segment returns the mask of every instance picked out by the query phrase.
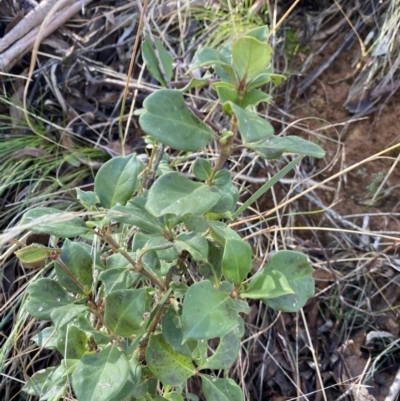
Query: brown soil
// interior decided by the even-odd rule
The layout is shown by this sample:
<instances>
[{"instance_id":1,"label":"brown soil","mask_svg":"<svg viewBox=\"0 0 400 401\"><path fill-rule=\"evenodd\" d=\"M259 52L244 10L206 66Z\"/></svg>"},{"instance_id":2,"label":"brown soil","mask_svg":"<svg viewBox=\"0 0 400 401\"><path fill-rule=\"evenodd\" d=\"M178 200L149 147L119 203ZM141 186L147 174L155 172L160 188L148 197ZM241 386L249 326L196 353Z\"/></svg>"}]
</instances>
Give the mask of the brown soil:
<instances>
[{"instance_id":1,"label":"brown soil","mask_svg":"<svg viewBox=\"0 0 400 401\"><path fill-rule=\"evenodd\" d=\"M358 44L347 51L342 52L330 66L307 90L304 95L296 99L297 105L290 112L298 119L307 119L300 123L309 129L324 134L327 138L331 137L333 141L325 141L322 145L327 153L326 162L330 163L338 156L333 169L321 174L320 180L325 179L339 170L353 165L395 144L400 142L400 91L389 97L383 98L377 103L376 111L363 117L358 117L349 113L344 106L350 88L357 74L352 65ZM362 213L392 213L391 217L371 217L369 230L399 231L400 223L393 213L400 213L400 168L394 167L381 193L371 205L370 201L376 190L385 178L399 154L399 147L380 158L356 168L340 178L339 192L335 193L335 203L333 210L343 216ZM322 53L314 57L313 63L308 70L309 73L331 56L343 39L339 37L336 41L332 42ZM326 207L334 200L333 193L325 193ZM339 185L339 180L328 183ZM364 60L362 68L368 60ZM321 131L321 126L327 128ZM320 43L314 45L319 48Z\"/></svg>"}]
</instances>

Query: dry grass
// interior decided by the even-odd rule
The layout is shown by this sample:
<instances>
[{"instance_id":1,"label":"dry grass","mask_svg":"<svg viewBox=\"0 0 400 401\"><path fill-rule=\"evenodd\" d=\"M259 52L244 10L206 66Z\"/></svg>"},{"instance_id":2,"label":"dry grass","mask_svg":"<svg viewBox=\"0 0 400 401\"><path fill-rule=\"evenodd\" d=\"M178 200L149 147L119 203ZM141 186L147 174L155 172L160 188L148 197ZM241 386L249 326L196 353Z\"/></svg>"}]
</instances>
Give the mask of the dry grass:
<instances>
[{"instance_id":1,"label":"dry grass","mask_svg":"<svg viewBox=\"0 0 400 401\"><path fill-rule=\"evenodd\" d=\"M46 324L32 320L22 309L26 286L38 277L52 274L51 267L27 270L12 257L13 248L8 239L21 239L24 232L15 226L23 210L38 205L63 207L73 211L76 206L71 188L91 185L94 172L110 156L134 152L151 154L132 112L157 87L144 69L137 45L143 30L159 37L174 57L174 82L186 80L185 72L196 49L208 43L215 45L257 23L269 23L272 28L271 41L276 49L274 63L278 72L292 74L285 87L274 92L276 103L259 112L271 118L279 134L293 131L316 141L329 151L326 159L319 162L306 159L290 177L285 178L246 212L234 226L256 249L255 266L262 266L272 251L279 249L300 250L308 255L316 271L317 294L299 314L277 314L257 302L252 303L239 358L231 373L242 386L246 400L303 400L364 399L367 390L379 400L384 400L395 377L400 360L399 343L400 230L392 223L378 229L377 221L398 222L399 213L367 209L362 212L344 215L335 210L350 173L386 159L391 166L371 196L372 203L382 196L386 182L397 167L399 143L349 167L345 158L346 145L342 140L343 127L353 124L377 106L376 99L388 100L398 86L398 28L400 10L396 0L385 2L368 11L373 1L363 1L363 12L357 11L353 1L320 4L318 11L297 6L274 31L287 2L268 2L250 19L245 2L223 1L195 1L196 7L188 7L185 2L151 0L144 3L146 13L141 12L136 2L117 1L88 3L84 14L75 15L53 34L41 42L36 52L21 59L9 73L3 74L0 110L1 141L8 149L0 154L1 225L4 232L0 237L2 271L0 361L1 366L0 399L21 400L20 388L32 373L60 361L57 353L37 348L31 340ZM335 57L350 43L369 36L366 29L378 29L373 47L355 45L355 72L345 105L353 107L355 117L337 124L310 116L306 118L296 115L296 89L304 93L331 63L310 71L310 65L324 46L343 32L347 39ZM290 160L291 156L270 163L244 151L231 157L229 167L244 201ZM187 100L219 127L225 123L215 105L215 96L210 89L192 91ZM189 174L193 159L170 153L173 167ZM19 11L3 2L0 6L3 24L15 20ZM321 48L307 43L317 35L326 38ZM299 51L306 56L300 69L294 60ZM216 159L216 149L209 147L207 157ZM352 105L363 100L363 109ZM343 10L353 27L343 18ZM299 40L293 42L293 32ZM65 399L74 400L70 393ZM190 386L197 389L195 380Z\"/></svg>"}]
</instances>

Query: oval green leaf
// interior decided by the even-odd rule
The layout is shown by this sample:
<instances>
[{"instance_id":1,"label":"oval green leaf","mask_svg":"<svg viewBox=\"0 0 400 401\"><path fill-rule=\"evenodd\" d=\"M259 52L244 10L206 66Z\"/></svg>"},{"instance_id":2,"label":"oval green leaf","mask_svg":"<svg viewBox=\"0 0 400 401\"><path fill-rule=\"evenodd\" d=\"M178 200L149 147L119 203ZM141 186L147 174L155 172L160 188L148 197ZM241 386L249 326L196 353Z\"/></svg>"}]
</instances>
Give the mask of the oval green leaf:
<instances>
[{"instance_id":1,"label":"oval green leaf","mask_svg":"<svg viewBox=\"0 0 400 401\"><path fill-rule=\"evenodd\" d=\"M87 304L81 305L83 304L67 304L69 305L64 305L60 307L53 310L50 315L51 319L54 323L57 330L59 330L64 327L68 324L73 320L80 316L83 316L88 310Z\"/></svg>"},{"instance_id":2,"label":"oval green leaf","mask_svg":"<svg viewBox=\"0 0 400 401\"><path fill-rule=\"evenodd\" d=\"M107 401L119 393L124 386L128 378L130 371L129 363L127 357L118 349L116 345L112 345L97 353L84 355L77 365L72 375L72 386L79 401Z\"/></svg>"},{"instance_id":3,"label":"oval green leaf","mask_svg":"<svg viewBox=\"0 0 400 401\"><path fill-rule=\"evenodd\" d=\"M71 324L66 331L66 336L65 347L62 351L63 355L65 359L81 359L87 350L86 346L87 344L87 337L85 333L77 327Z\"/></svg>"},{"instance_id":4,"label":"oval green leaf","mask_svg":"<svg viewBox=\"0 0 400 401\"><path fill-rule=\"evenodd\" d=\"M253 143L247 143L245 146L252 150L262 157L268 159L275 159L280 157L284 153L294 153L296 154L320 158L325 157L325 151L317 144L296 136L287 136L283 137L273 136L264 141L261 141Z\"/></svg>"},{"instance_id":5,"label":"oval green leaf","mask_svg":"<svg viewBox=\"0 0 400 401\"><path fill-rule=\"evenodd\" d=\"M67 239L66 239L62 248L62 252L59 257L59 259L68 270L69 275L59 263L55 262L55 269L59 283L67 290L79 294L89 294L93 282L92 263L92 259L89 253L84 246L77 242L73 242Z\"/></svg>"},{"instance_id":6,"label":"oval green leaf","mask_svg":"<svg viewBox=\"0 0 400 401\"><path fill-rule=\"evenodd\" d=\"M65 289L57 282L48 278L42 278L29 285L27 289L28 298L24 306L27 311L34 317L43 320L52 320L50 315L52 311L65 305L71 304L75 301L73 297L65 291Z\"/></svg>"},{"instance_id":7,"label":"oval green leaf","mask_svg":"<svg viewBox=\"0 0 400 401\"><path fill-rule=\"evenodd\" d=\"M190 110L186 104L183 95L178 91L166 89L162 89L155 92L146 98L143 104L145 111L140 115L139 122L143 130L148 134L154 137L164 144L178 150L189 151L196 151L204 147L209 141L215 137L214 132L194 114Z\"/></svg>"},{"instance_id":8,"label":"oval green leaf","mask_svg":"<svg viewBox=\"0 0 400 401\"><path fill-rule=\"evenodd\" d=\"M272 96L262 91L257 89L250 90L252 91L247 92L243 98L241 103L241 107L244 109L248 108L255 107L260 103L263 102L270 103L272 99Z\"/></svg>"},{"instance_id":9,"label":"oval green leaf","mask_svg":"<svg viewBox=\"0 0 400 401\"><path fill-rule=\"evenodd\" d=\"M294 294L293 290L290 286L285 276L280 272L275 270L267 272L264 268L260 273L255 276L253 276L246 288L246 291L240 293L242 297L254 299L259 299L263 298L268 299L275 298L283 295L290 294Z\"/></svg>"},{"instance_id":10,"label":"oval green leaf","mask_svg":"<svg viewBox=\"0 0 400 401\"><path fill-rule=\"evenodd\" d=\"M239 386L231 379L218 378L207 375L201 375L202 381L202 388L206 401L243 401L243 397L242 392Z\"/></svg>"},{"instance_id":11,"label":"oval green leaf","mask_svg":"<svg viewBox=\"0 0 400 401\"><path fill-rule=\"evenodd\" d=\"M269 122L252 112L245 110L242 108L231 102L230 101L230 105L234 114L236 115L238 121L239 131L243 141L245 144L250 143L256 142L262 140L273 137L274 133L274 128Z\"/></svg>"},{"instance_id":12,"label":"oval green leaf","mask_svg":"<svg viewBox=\"0 0 400 401\"><path fill-rule=\"evenodd\" d=\"M198 368L205 369L229 369L235 361L237 359L240 347L240 339L234 332L235 330L239 331L237 327L233 331L222 337L215 353L211 356L207 358L205 364Z\"/></svg>"},{"instance_id":13,"label":"oval green leaf","mask_svg":"<svg viewBox=\"0 0 400 401\"><path fill-rule=\"evenodd\" d=\"M107 325L112 331L113 333L124 337L128 337L135 333L140 327L143 320L143 313L147 310L148 302L148 296L146 291L143 287L142 289L128 290L120 290L112 292L105 297L105 313L104 318Z\"/></svg>"},{"instance_id":14,"label":"oval green leaf","mask_svg":"<svg viewBox=\"0 0 400 401\"><path fill-rule=\"evenodd\" d=\"M127 381L121 390L116 396L112 397L109 401L123 401L130 400L134 392L138 390L138 385L140 381L142 369L140 364L133 355L129 360L130 373Z\"/></svg>"},{"instance_id":15,"label":"oval green leaf","mask_svg":"<svg viewBox=\"0 0 400 401\"><path fill-rule=\"evenodd\" d=\"M14 252L18 259L23 263L34 263L44 261L47 257L51 251L55 251L55 248L47 248L40 244L32 244L25 247L15 252Z\"/></svg>"},{"instance_id":16,"label":"oval green leaf","mask_svg":"<svg viewBox=\"0 0 400 401\"><path fill-rule=\"evenodd\" d=\"M264 42L261 42L253 37L244 36L234 43L232 49L232 53L233 65L238 75L240 80L245 80L245 82L249 82L265 71L270 63L273 52L271 46Z\"/></svg>"},{"instance_id":17,"label":"oval green leaf","mask_svg":"<svg viewBox=\"0 0 400 401\"><path fill-rule=\"evenodd\" d=\"M152 334L146 349L146 360L151 371L163 384L174 386L180 386L189 378L195 374L195 370L190 357L175 352L172 346L167 343L161 334Z\"/></svg>"},{"instance_id":18,"label":"oval green leaf","mask_svg":"<svg viewBox=\"0 0 400 401\"><path fill-rule=\"evenodd\" d=\"M224 275L227 280L237 285L241 284L251 270L252 266L252 250L250 244L242 240L226 238L222 262L222 270Z\"/></svg>"},{"instance_id":19,"label":"oval green leaf","mask_svg":"<svg viewBox=\"0 0 400 401\"><path fill-rule=\"evenodd\" d=\"M183 311L182 315L183 325L183 333L184 339L209 339L226 335L231 330L239 325L239 318L232 299L228 293L215 289L209 280L194 283L187 292L183 304Z\"/></svg>"},{"instance_id":20,"label":"oval green leaf","mask_svg":"<svg viewBox=\"0 0 400 401\"><path fill-rule=\"evenodd\" d=\"M305 305L308 299L314 295L315 287L315 283L312 275L314 271L311 266L307 256L298 252L297 251L279 251L272 256L265 267L265 272L279 271L285 276L294 293L285 295L271 299L267 298L262 298L263 302L273 309L285 312L296 312Z\"/></svg>"},{"instance_id":21,"label":"oval green leaf","mask_svg":"<svg viewBox=\"0 0 400 401\"><path fill-rule=\"evenodd\" d=\"M82 219L78 217L74 217L71 213L66 213L54 208L38 207L25 212L22 218L20 224L25 225L29 225L29 229L34 232L40 233L44 233L62 238L70 238L84 235L90 232L90 230Z\"/></svg>"},{"instance_id":22,"label":"oval green leaf","mask_svg":"<svg viewBox=\"0 0 400 401\"><path fill-rule=\"evenodd\" d=\"M149 234L162 232L162 228L156 218L148 213L144 208L130 201L126 206L121 205L117 205L112 208L109 212L108 216L113 220L126 224L134 225L139 228L145 233L149 233Z\"/></svg>"},{"instance_id":23,"label":"oval green leaf","mask_svg":"<svg viewBox=\"0 0 400 401\"><path fill-rule=\"evenodd\" d=\"M145 63L149 71L154 78L164 86L167 84L164 79L160 69L159 62L152 45L148 34L145 34L145 39L142 44L142 56ZM165 78L169 81L171 80L173 71L172 67L173 61L173 57L167 52L162 43L158 38L154 37L154 43L158 53L159 58L161 62L163 70L165 74Z\"/></svg>"},{"instance_id":24,"label":"oval green leaf","mask_svg":"<svg viewBox=\"0 0 400 401\"><path fill-rule=\"evenodd\" d=\"M42 400L58 400L65 395L66 391L66 379L64 374L64 370L62 366L52 367L41 370L33 375L28 381L25 385L22 390L28 394L38 396Z\"/></svg>"},{"instance_id":25,"label":"oval green leaf","mask_svg":"<svg viewBox=\"0 0 400 401\"><path fill-rule=\"evenodd\" d=\"M196 261L206 261L208 256L208 243L205 237L199 234L195 233L180 233L174 241L174 247L178 254L180 254L184 251L187 251L192 257Z\"/></svg>"},{"instance_id":26,"label":"oval green leaf","mask_svg":"<svg viewBox=\"0 0 400 401\"><path fill-rule=\"evenodd\" d=\"M235 82L235 74L233 69L228 58L224 56L221 52L212 48L205 47L200 49L196 54L192 63L191 67L188 72L192 71L195 69L203 67L212 67L216 70L218 75L220 75L218 70L222 69L223 73L221 75L229 77L229 82Z\"/></svg>"},{"instance_id":27,"label":"oval green leaf","mask_svg":"<svg viewBox=\"0 0 400 401\"><path fill-rule=\"evenodd\" d=\"M143 167L143 163L134 154L129 156L123 157L124 156L115 157L108 161L100 168L95 177L94 190L100 201L101 206L105 208L111 208L118 203L125 205L132 196L136 188L139 173L140 173Z\"/></svg>"},{"instance_id":28,"label":"oval green leaf","mask_svg":"<svg viewBox=\"0 0 400 401\"><path fill-rule=\"evenodd\" d=\"M171 345L176 352L190 357L192 353L191 349L189 347L188 342L183 343L182 318L180 311L176 309L174 305L170 305L167 310L162 320L162 333L166 342ZM182 307L178 304L177 308Z\"/></svg>"},{"instance_id":29,"label":"oval green leaf","mask_svg":"<svg viewBox=\"0 0 400 401\"><path fill-rule=\"evenodd\" d=\"M198 180L205 181L211 176L212 170L212 166L210 161L203 158L196 158L196 159L192 167L192 169L193 173Z\"/></svg>"},{"instance_id":30,"label":"oval green leaf","mask_svg":"<svg viewBox=\"0 0 400 401\"><path fill-rule=\"evenodd\" d=\"M216 204L219 199L219 195L213 192L207 185L195 182L189 179L177 172L173 172L165 174L158 178L149 191L147 199L146 208L150 213L157 217L169 214L173 214L182 217L187 214L200 215L207 212Z\"/></svg>"}]
</instances>

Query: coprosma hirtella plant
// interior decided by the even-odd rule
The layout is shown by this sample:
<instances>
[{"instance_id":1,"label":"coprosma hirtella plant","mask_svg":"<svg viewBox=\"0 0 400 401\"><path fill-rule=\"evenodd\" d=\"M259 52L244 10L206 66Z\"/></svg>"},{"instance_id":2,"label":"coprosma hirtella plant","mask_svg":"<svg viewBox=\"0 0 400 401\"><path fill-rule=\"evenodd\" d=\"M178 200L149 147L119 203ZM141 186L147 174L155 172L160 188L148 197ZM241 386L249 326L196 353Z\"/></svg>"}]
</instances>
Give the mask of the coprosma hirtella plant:
<instances>
[{"instance_id":1,"label":"coprosma hirtella plant","mask_svg":"<svg viewBox=\"0 0 400 401\"><path fill-rule=\"evenodd\" d=\"M274 253L256 274L252 274L252 246L228 225L248 207L249 201L237 209L238 191L224 165L234 150L234 139L240 137L243 147L266 159L277 159L285 152L322 158L325 152L317 145L295 136L275 137L272 125L254 112L256 105L271 98L259 88L270 82L279 83L285 78L273 73L271 65L272 49L267 43L268 28L260 26L220 49L202 48L195 56L191 69L213 69L213 86L218 95L220 106L230 122L230 128L217 133L190 110L183 95L193 87L207 84L211 73L207 71L202 79L193 78L185 88L178 90L162 88L149 95L138 112L140 125L157 151L161 145L183 152L200 152L212 140L220 151L214 163L204 157L197 157L192 166L194 180L166 165L157 170L155 180L150 180L154 164L146 165L137 154L112 158L101 167L95 178L94 191L76 191L83 209L79 214L67 213L51 207L39 207L26 211L21 222L22 228L50 235L52 248L33 243L15 253L24 264L47 259L54 264L55 278L39 278L28 286L24 307L34 318L53 322L34 338L40 347L58 349L63 358L61 364L35 373L25 385L24 391L45 400L58 400L71 388L78 401L170 400L199 399L198 395L190 394L185 384L193 375L200 378L204 400L242 401L242 390L228 375L229 369L237 358L244 329L243 315L249 312L248 299L260 300L275 310L291 312L299 310L314 293L313 270L306 256L298 252L282 250ZM172 58L157 39L152 42L147 36L142 45L143 58L151 74L163 85L172 77ZM300 162L300 155L273 177L258 193L264 192ZM218 338L218 346L212 352L208 341Z\"/></svg>"}]
</instances>

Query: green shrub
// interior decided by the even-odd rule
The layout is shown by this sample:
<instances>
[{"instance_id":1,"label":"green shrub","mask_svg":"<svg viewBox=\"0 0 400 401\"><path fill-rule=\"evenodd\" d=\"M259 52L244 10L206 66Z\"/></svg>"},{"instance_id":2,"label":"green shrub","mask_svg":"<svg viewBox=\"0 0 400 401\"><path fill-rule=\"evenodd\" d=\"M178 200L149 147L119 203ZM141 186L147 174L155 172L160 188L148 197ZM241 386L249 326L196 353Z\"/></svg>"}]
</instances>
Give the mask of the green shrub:
<instances>
[{"instance_id":1,"label":"green shrub","mask_svg":"<svg viewBox=\"0 0 400 401\"><path fill-rule=\"evenodd\" d=\"M28 287L25 308L35 318L54 323L34 338L39 346L58 350L64 358L59 366L48 368L33 375L23 390L44 400L58 400L66 393L69 382L78 401L169 400L197 399L193 394L185 394L185 382L193 376L201 377L202 391L206 400L242 400L242 391L235 382L217 371L228 370L237 357L244 330L242 315L249 312L248 299L259 299L274 310L297 312L314 293L313 271L305 255L291 251L277 251L257 274L252 275L252 247L229 226L249 205L300 161L298 156L241 207L237 210L238 190L232 182L229 171L222 169L234 149L233 140L239 133L244 147L267 159L278 158L285 152L321 157L325 154L319 146L297 137L276 137L271 124L253 112L257 104L271 100L259 87L269 82L280 83L284 77L272 73L271 64L272 48L266 43L267 29L263 27L249 32L220 51L205 47L197 53L192 68L211 68L221 79L213 84L224 112L230 120L230 129L217 133L194 114L185 103L183 92L206 82L207 78L193 81L183 90L161 89L147 97L139 113L141 126L159 151L160 144L185 152L198 152L212 140L219 149L219 157L214 164L202 156L196 159L192 169L196 181L165 166L156 166L157 157L150 157L146 166L136 154L110 159L97 173L93 192L76 191L84 211L78 215L42 207L27 211L22 218L24 228L51 235L53 245L64 239L62 247L46 248L35 243L15 252L22 262L29 263L53 259L56 279L40 278ZM172 60L159 41L153 43L146 37L142 50L148 69L161 84L166 85L172 74ZM218 348L210 355L208 340L219 338Z\"/></svg>"}]
</instances>

